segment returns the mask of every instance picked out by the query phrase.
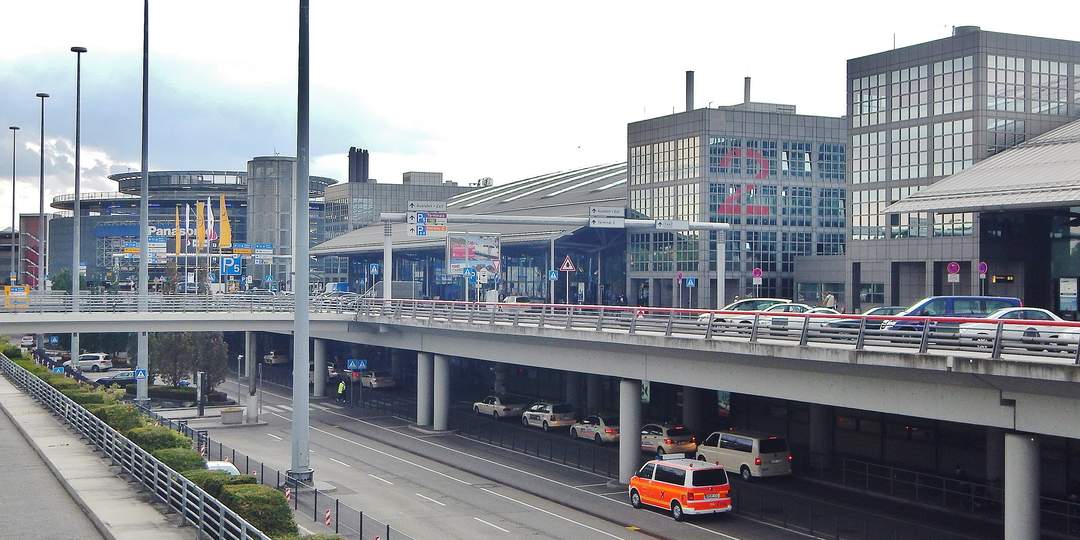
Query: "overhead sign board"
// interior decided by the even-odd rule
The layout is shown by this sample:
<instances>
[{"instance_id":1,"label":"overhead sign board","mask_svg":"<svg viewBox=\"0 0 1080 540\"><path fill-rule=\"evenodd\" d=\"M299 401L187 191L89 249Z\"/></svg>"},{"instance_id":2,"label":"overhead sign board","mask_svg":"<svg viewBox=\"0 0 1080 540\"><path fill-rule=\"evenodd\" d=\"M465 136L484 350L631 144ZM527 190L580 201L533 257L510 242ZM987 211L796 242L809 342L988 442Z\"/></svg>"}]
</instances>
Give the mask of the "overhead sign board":
<instances>
[{"instance_id":1,"label":"overhead sign board","mask_svg":"<svg viewBox=\"0 0 1080 540\"><path fill-rule=\"evenodd\" d=\"M685 220L655 220L655 228L659 230L689 230L689 221Z\"/></svg>"},{"instance_id":2,"label":"overhead sign board","mask_svg":"<svg viewBox=\"0 0 1080 540\"><path fill-rule=\"evenodd\" d=\"M465 268L470 268L474 270L485 268L493 272L498 272L500 267L501 247L501 240L499 234L485 234L453 233L447 236L446 254L447 268L447 274L462 275Z\"/></svg>"},{"instance_id":3,"label":"overhead sign board","mask_svg":"<svg viewBox=\"0 0 1080 540\"><path fill-rule=\"evenodd\" d=\"M234 242L232 249L234 254L247 255L253 254L254 250L251 244L246 243Z\"/></svg>"},{"instance_id":4,"label":"overhead sign board","mask_svg":"<svg viewBox=\"0 0 1080 540\"><path fill-rule=\"evenodd\" d=\"M589 227L596 228L625 228L625 219L621 217L590 217L589 222Z\"/></svg>"},{"instance_id":5,"label":"overhead sign board","mask_svg":"<svg viewBox=\"0 0 1080 540\"><path fill-rule=\"evenodd\" d=\"M424 237L435 236L442 237L448 232L447 219L447 215L445 211L435 211L421 210L407 212L406 219L408 227L408 235L412 237Z\"/></svg>"},{"instance_id":6,"label":"overhead sign board","mask_svg":"<svg viewBox=\"0 0 1080 540\"><path fill-rule=\"evenodd\" d=\"M255 243L254 246L254 254L260 254L273 255L273 243Z\"/></svg>"},{"instance_id":7,"label":"overhead sign board","mask_svg":"<svg viewBox=\"0 0 1080 540\"><path fill-rule=\"evenodd\" d=\"M353 371L362 371L367 369L367 359L359 359L351 358L346 360L347 365L347 369Z\"/></svg>"},{"instance_id":8,"label":"overhead sign board","mask_svg":"<svg viewBox=\"0 0 1080 540\"><path fill-rule=\"evenodd\" d=\"M238 256L224 256L220 258L220 273L224 276L238 276L242 274L242 259Z\"/></svg>"},{"instance_id":9,"label":"overhead sign board","mask_svg":"<svg viewBox=\"0 0 1080 540\"><path fill-rule=\"evenodd\" d=\"M445 201L408 201L407 212L432 211L445 213L447 208Z\"/></svg>"},{"instance_id":10,"label":"overhead sign board","mask_svg":"<svg viewBox=\"0 0 1080 540\"><path fill-rule=\"evenodd\" d=\"M590 207L589 218L625 218L625 211L623 207L594 207Z\"/></svg>"}]
</instances>

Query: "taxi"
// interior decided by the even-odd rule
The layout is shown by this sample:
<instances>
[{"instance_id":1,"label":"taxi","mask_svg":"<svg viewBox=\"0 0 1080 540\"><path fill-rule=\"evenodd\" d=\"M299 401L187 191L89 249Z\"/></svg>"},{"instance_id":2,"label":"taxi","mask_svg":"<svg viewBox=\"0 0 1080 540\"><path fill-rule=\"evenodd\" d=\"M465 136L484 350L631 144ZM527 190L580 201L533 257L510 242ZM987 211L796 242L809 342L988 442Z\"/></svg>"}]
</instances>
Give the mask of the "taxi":
<instances>
[{"instance_id":1,"label":"taxi","mask_svg":"<svg viewBox=\"0 0 1080 540\"><path fill-rule=\"evenodd\" d=\"M591 440L598 444L617 442L619 439L619 421L618 417L610 415L599 415L588 415L585 418L571 426L570 431L570 435L572 439L582 439Z\"/></svg>"},{"instance_id":2,"label":"taxi","mask_svg":"<svg viewBox=\"0 0 1080 540\"><path fill-rule=\"evenodd\" d=\"M573 406L565 403L559 403L537 402L526 408L521 417L522 425L526 427L534 426L539 427L544 431L549 431L550 428L568 427L574 424L576 420Z\"/></svg>"},{"instance_id":3,"label":"taxi","mask_svg":"<svg viewBox=\"0 0 1080 540\"><path fill-rule=\"evenodd\" d=\"M632 507L651 506L669 511L673 519L680 521L688 515L723 513L732 511L732 502L727 474L722 466L705 463L691 459L665 456L665 459L652 460L646 463L630 480L627 493Z\"/></svg>"}]
</instances>

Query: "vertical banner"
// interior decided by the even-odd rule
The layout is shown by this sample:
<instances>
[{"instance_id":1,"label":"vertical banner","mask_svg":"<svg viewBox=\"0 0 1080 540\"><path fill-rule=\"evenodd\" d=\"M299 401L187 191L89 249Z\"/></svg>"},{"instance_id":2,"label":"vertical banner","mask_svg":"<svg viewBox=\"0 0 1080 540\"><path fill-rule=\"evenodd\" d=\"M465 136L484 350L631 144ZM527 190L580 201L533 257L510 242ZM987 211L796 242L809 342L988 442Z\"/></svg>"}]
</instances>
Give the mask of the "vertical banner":
<instances>
[{"instance_id":1,"label":"vertical banner","mask_svg":"<svg viewBox=\"0 0 1080 540\"><path fill-rule=\"evenodd\" d=\"M231 224L228 215L225 200L225 194L220 194L220 208L221 232L219 242L219 248L232 248L232 235Z\"/></svg>"},{"instance_id":2,"label":"vertical banner","mask_svg":"<svg viewBox=\"0 0 1080 540\"><path fill-rule=\"evenodd\" d=\"M200 201L196 201L196 249L200 250L204 247L206 240L206 231L205 224L206 226L204 203Z\"/></svg>"},{"instance_id":3,"label":"vertical banner","mask_svg":"<svg viewBox=\"0 0 1080 540\"><path fill-rule=\"evenodd\" d=\"M181 234L179 212L179 205L176 205L175 209L174 230L175 231L174 236L175 244L174 248L177 255L181 252Z\"/></svg>"}]
</instances>

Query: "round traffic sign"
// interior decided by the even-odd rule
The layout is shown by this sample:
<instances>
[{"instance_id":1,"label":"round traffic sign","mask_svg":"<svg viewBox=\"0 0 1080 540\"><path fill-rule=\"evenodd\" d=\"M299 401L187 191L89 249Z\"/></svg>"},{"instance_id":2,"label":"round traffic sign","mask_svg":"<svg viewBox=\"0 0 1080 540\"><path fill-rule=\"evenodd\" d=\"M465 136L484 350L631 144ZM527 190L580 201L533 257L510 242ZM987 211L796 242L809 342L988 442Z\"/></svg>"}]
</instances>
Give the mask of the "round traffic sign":
<instances>
[{"instance_id":1,"label":"round traffic sign","mask_svg":"<svg viewBox=\"0 0 1080 540\"><path fill-rule=\"evenodd\" d=\"M947 272L950 274L958 274L960 271L960 266L958 262L953 261L948 263L947 268Z\"/></svg>"},{"instance_id":2,"label":"round traffic sign","mask_svg":"<svg viewBox=\"0 0 1080 540\"><path fill-rule=\"evenodd\" d=\"M680 271L676 273L676 279L678 280L682 280L683 276L683 272Z\"/></svg>"},{"instance_id":3,"label":"round traffic sign","mask_svg":"<svg viewBox=\"0 0 1080 540\"><path fill-rule=\"evenodd\" d=\"M988 271L988 265L985 261L980 261L978 267L978 272L981 274L986 274Z\"/></svg>"},{"instance_id":4,"label":"round traffic sign","mask_svg":"<svg viewBox=\"0 0 1080 540\"><path fill-rule=\"evenodd\" d=\"M753 268L751 273L753 278L758 278L762 277L763 273L762 269L758 267L754 267L756 268Z\"/></svg>"}]
</instances>

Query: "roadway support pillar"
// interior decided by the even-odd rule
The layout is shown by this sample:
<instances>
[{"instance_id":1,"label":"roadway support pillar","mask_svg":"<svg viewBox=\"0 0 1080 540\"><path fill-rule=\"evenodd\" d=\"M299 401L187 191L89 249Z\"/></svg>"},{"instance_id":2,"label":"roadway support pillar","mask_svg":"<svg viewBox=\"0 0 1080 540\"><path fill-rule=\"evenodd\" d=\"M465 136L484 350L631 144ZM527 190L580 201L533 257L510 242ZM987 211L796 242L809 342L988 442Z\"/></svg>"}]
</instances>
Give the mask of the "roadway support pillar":
<instances>
[{"instance_id":1,"label":"roadway support pillar","mask_svg":"<svg viewBox=\"0 0 1080 540\"><path fill-rule=\"evenodd\" d=\"M627 484L632 476L636 473L641 461L641 431L641 381L632 379L622 379L620 383L620 393L619 426L620 430L619 447L619 474L618 479L620 483Z\"/></svg>"},{"instance_id":2,"label":"roadway support pillar","mask_svg":"<svg viewBox=\"0 0 1080 540\"><path fill-rule=\"evenodd\" d=\"M402 376L403 351L399 349L390 349L391 370L391 374L394 379L400 383Z\"/></svg>"},{"instance_id":3,"label":"roadway support pillar","mask_svg":"<svg viewBox=\"0 0 1080 540\"><path fill-rule=\"evenodd\" d=\"M699 430L702 426L702 414L701 399L702 391L696 387L684 386L682 389L682 423L692 431Z\"/></svg>"},{"instance_id":4,"label":"roadway support pillar","mask_svg":"<svg viewBox=\"0 0 1080 540\"><path fill-rule=\"evenodd\" d=\"M433 373L433 356L431 353L419 352L417 356L417 425L422 426L432 426L432 421Z\"/></svg>"},{"instance_id":5,"label":"roadway support pillar","mask_svg":"<svg viewBox=\"0 0 1080 540\"><path fill-rule=\"evenodd\" d=\"M1004 528L1006 540L1036 540L1040 538L1040 450L1038 438L1030 434L1009 432L1004 435L1005 474Z\"/></svg>"},{"instance_id":6,"label":"roadway support pillar","mask_svg":"<svg viewBox=\"0 0 1080 540\"><path fill-rule=\"evenodd\" d=\"M432 426L434 430L443 431L448 430L448 413L450 402L450 390L449 359L446 355L435 354L433 364L433 417Z\"/></svg>"},{"instance_id":7,"label":"roadway support pillar","mask_svg":"<svg viewBox=\"0 0 1080 540\"><path fill-rule=\"evenodd\" d=\"M72 369L74 369L77 360L80 353L79 338L79 333L72 333L71 336L70 357Z\"/></svg>"},{"instance_id":8,"label":"roadway support pillar","mask_svg":"<svg viewBox=\"0 0 1080 540\"><path fill-rule=\"evenodd\" d=\"M808 458L808 465L817 470L825 470L829 468L832 460L834 415L832 407L811 403L809 413L809 438L810 454Z\"/></svg>"},{"instance_id":9,"label":"roadway support pillar","mask_svg":"<svg viewBox=\"0 0 1080 540\"><path fill-rule=\"evenodd\" d=\"M579 372L566 371L565 374L565 401L574 406L576 410L581 407L581 394L580 390L581 382L581 377ZM587 414L594 414L598 411L588 410Z\"/></svg>"},{"instance_id":10,"label":"roadway support pillar","mask_svg":"<svg viewBox=\"0 0 1080 540\"><path fill-rule=\"evenodd\" d=\"M1005 465L1005 433L1004 429L988 427L986 430L986 469L985 473L987 482L996 485L1000 485L1003 478Z\"/></svg>"},{"instance_id":11,"label":"roadway support pillar","mask_svg":"<svg viewBox=\"0 0 1080 540\"><path fill-rule=\"evenodd\" d=\"M599 412L602 407L601 380L599 375L588 374L586 378L586 408L593 413Z\"/></svg>"},{"instance_id":12,"label":"roadway support pillar","mask_svg":"<svg viewBox=\"0 0 1080 540\"><path fill-rule=\"evenodd\" d=\"M313 396L317 398L325 396L325 391L327 383L326 378L327 373L326 362L326 344L325 340L319 339L315 339L313 344L314 362L314 372L312 378L313 392Z\"/></svg>"},{"instance_id":13,"label":"roadway support pillar","mask_svg":"<svg viewBox=\"0 0 1080 540\"><path fill-rule=\"evenodd\" d=\"M506 382L508 367L506 364L500 363L496 363L494 369L494 377L493 392L498 395L505 395L507 391L506 388Z\"/></svg>"},{"instance_id":14,"label":"roadway support pillar","mask_svg":"<svg viewBox=\"0 0 1080 540\"><path fill-rule=\"evenodd\" d=\"M247 380L247 390L248 394L246 402L246 415L247 423L258 423L258 400L257 385L258 355L256 337L256 333L249 331L245 333L245 349L244 353L245 361L245 372Z\"/></svg>"}]
</instances>

